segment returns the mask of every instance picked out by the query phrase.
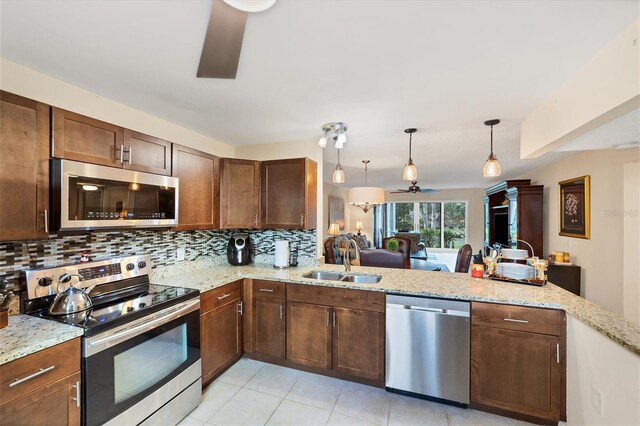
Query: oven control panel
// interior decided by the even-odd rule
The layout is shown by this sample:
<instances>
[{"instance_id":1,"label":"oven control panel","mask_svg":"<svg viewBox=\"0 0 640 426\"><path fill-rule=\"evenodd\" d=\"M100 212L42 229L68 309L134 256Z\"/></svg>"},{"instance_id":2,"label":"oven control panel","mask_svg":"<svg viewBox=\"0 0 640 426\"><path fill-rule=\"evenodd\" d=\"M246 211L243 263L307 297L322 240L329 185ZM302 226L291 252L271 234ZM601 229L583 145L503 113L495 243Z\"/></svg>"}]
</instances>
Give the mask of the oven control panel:
<instances>
[{"instance_id":1,"label":"oven control panel","mask_svg":"<svg viewBox=\"0 0 640 426\"><path fill-rule=\"evenodd\" d=\"M27 299L34 299L51 295L63 290L72 285L79 288L84 288L94 285L98 285L150 274L152 267L152 262L149 255L134 255L117 257L102 260L42 269L32 269L23 271L23 280L26 285Z\"/></svg>"}]
</instances>

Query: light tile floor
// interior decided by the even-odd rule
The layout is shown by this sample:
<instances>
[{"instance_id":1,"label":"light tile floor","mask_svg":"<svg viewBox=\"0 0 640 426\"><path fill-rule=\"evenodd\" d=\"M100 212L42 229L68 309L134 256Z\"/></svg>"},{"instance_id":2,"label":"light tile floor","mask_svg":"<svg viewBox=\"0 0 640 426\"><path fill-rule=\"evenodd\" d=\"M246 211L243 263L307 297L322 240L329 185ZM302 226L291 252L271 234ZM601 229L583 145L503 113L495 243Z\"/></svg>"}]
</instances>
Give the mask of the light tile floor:
<instances>
[{"instance_id":1,"label":"light tile floor","mask_svg":"<svg viewBox=\"0 0 640 426\"><path fill-rule=\"evenodd\" d=\"M462 409L419 399L398 395L376 388L242 358L204 390L202 403L181 422L180 426L227 425L474 425L524 425L524 422L469 409Z\"/></svg>"}]
</instances>

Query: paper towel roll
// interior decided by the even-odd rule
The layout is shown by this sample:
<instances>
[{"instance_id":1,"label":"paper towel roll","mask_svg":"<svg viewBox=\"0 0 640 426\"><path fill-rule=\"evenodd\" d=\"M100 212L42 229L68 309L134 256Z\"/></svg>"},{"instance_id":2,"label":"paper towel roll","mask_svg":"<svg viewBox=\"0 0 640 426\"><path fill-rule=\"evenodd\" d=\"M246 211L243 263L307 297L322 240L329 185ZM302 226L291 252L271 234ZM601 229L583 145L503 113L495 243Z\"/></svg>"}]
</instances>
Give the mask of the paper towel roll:
<instances>
[{"instance_id":1,"label":"paper towel roll","mask_svg":"<svg viewBox=\"0 0 640 426\"><path fill-rule=\"evenodd\" d=\"M274 266L278 268L285 268L289 266L289 257L290 253L289 248L289 241L285 240L276 240L275 243L275 257Z\"/></svg>"}]
</instances>

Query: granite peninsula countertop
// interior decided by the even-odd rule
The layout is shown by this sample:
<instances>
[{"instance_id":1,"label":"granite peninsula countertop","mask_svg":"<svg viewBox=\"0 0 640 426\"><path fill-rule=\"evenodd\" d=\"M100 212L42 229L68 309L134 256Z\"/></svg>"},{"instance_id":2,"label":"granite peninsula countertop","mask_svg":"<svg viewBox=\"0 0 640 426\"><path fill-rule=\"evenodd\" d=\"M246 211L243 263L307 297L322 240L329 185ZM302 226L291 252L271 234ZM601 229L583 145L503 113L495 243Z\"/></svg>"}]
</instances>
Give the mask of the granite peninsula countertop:
<instances>
[{"instance_id":1,"label":"granite peninsula countertop","mask_svg":"<svg viewBox=\"0 0 640 426\"><path fill-rule=\"evenodd\" d=\"M80 328L63 324L58 322L25 315L13 315L9 317L9 325L0 330L0 365L4 364L22 357L73 339L82 335L84 331Z\"/></svg>"},{"instance_id":2,"label":"granite peninsula countertop","mask_svg":"<svg viewBox=\"0 0 640 426\"><path fill-rule=\"evenodd\" d=\"M485 279L475 279L466 274L423 271L419 270L378 268L353 266L351 273L379 274L384 278L377 284L366 284L302 278L303 274L315 270L325 270L344 271L343 265L304 266L280 270L264 264L255 264L244 266L217 265L212 263L197 261L153 269L151 277L152 283L193 288L204 292L243 278L261 279L313 285L347 288L432 297L560 309L616 342L640 357L640 326L600 307L551 283L541 287L516 284Z\"/></svg>"}]
</instances>

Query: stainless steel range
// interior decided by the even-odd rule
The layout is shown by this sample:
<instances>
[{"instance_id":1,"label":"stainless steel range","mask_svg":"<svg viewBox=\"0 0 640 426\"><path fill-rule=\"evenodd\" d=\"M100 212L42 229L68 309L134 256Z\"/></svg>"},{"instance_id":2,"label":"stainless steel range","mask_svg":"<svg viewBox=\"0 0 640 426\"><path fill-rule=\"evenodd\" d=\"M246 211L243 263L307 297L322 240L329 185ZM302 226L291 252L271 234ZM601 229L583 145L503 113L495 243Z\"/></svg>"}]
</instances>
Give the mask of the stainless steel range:
<instances>
[{"instance_id":1,"label":"stainless steel range","mask_svg":"<svg viewBox=\"0 0 640 426\"><path fill-rule=\"evenodd\" d=\"M23 304L23 311L28 314L73 325L84 329L82 348L82 420L85 425L176 424L198 405L201 399L201 380L199 304L198 290L150 284L148 275L151 269L150 256L139 256L129 256L53 268L28 270L24 272L27 296ZM50 309L57 293L65 293L69 286L89 290L91 308L69 313L58 314ZM82 292L73 288L74 295Z\"/></svg>"}]
</instances>

